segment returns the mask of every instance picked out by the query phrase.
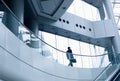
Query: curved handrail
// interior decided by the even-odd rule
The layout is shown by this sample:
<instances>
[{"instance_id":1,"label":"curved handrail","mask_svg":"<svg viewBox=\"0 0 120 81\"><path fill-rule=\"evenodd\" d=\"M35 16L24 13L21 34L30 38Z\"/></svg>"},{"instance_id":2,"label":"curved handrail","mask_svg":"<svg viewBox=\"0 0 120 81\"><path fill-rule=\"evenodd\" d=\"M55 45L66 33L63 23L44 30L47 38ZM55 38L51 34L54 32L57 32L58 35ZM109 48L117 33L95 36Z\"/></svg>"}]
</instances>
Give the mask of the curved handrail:
<instances>
[{"instance_id":1,"label":"curved handrail","mask_svg":"<svg viewBox=\"0 0 120 81\"><path fill-rule=\"evenodd\" d=\"M53 74L42 70L41 69L34 66L26 62L20 58L16 56L8 50L2 46L0 44L0 49L1 47L4 51L8 52L4 54L8 54L12 56L18 60L19 61L27 65L36 70L46 74L52 76L59 78L70 80L79 80L81 79L68 78L66 78L66 77Z\"/></svg>"},{"instance_id":2,"label":"curved handrail","mask_svg":"<svg viewBox=\"0 0 120 81\"><path fill-rule=\"evenodd\" d=\"M97 81L104 73L105 71L106 73L106 71L112 64L113 63L109 63L105 69L101 72L100 73L93 81Z\"/></svg>"},{"instance_id":3,"label":"curved handrail","mask_svg":"<svg viewBox=\"0 0 120 81\"><path fill-rule=\"evenodd\" d=\"M38 37L40 36L35 35L32 31L21 22L18 18L11 10L6 4L3 0L1 0L2 2L10 12L18 21L21 25L22 25L32 34L42 42L56 50L63 53L67 53L63 51L57 48L56 48L53 46L47 43L43 40L40 38ZM10 53L8 54L12 54L12 56L13 56L19 60L20 61L35 69L39 71L43 72L56 77L67 79L74 80L79 80L77 79L66 78L64 77L55 75L44 71L38 68L31 65L26 62L25 62L21 59L17 57L13 54L11 53L7 50L4 48L0 46L2 48L8 52ZM103 53L105 54L97 55L92 56L94 55L90 56L92 55L86 55L74 54L72 54L78 56L91 57L97 57L107 55L107 53Z\"/></svg>"},{"instance_id":4,"label":"curved handrail","mask_svg":"<svg viewBox=\"0 0 120 81\"><path fill-rule=\"evenodd\" d=\"M67 53L66 52L59 49L47 43L43 40L40 38L38 37L40 36L35 35L29 28L24 25L14 13L7 5L3 0L1 0L2 2L5 6L10 12L17 20L21 25L22 25L32 34L42 42L56 50L63 53ZM105 54L97 55L84 55L78 54L74 54L72 55L78 56L91 57L97 57L107 55L109 53L103 53Z\"/></svg>"}]
</instances>

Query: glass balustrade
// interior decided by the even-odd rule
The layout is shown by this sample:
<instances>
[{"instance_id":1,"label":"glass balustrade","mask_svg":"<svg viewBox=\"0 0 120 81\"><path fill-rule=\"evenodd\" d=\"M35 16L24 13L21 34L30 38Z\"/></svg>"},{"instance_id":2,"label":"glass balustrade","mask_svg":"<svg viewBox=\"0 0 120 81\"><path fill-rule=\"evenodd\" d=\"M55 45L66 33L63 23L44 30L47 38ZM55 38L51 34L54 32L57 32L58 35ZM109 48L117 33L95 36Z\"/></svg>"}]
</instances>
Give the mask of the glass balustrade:
<instances>
[{"instance_id":1,"label":"glass balustrade","mask_svg":"<svg viewBox=\"0 0 120 81\"><path fill-rule=\"evenodd\" d=\"M8 7L4 2L4 9L1 10L2 14L1 18L1 22L7 27L9 26L13 26L12 23L17 26L18 28L18 35L17 37L27 45L32 48L32 44L36 42L37 41L39 45L39 48L34 48L32 49L37 49L40 53L43 56L49 59L51 59L59 63L67 66L69 62L69 61L66 56L66 51L68 46L70 46L72 49L75 60L78 62L74 63L74 67L85 68L95 68L106 67L109 63L108 54L106 50L105 52L105 49L101 47L93 45L86 43L85 43L71 39L62 37L57 35L52 35L48 33L46 38L45 33L46 32L40 31L39 36L33 35L35 34L31 31L22 23L20 21L16 16ZM6 17L8 14L12 20L11 21L10 19L11 23L8 19L6 24ZM53 39L47 37L53 36ZM8 25L9 22L10 24ZM48 40L46 39L48 38Z\"/></svg>"}]
</instances>

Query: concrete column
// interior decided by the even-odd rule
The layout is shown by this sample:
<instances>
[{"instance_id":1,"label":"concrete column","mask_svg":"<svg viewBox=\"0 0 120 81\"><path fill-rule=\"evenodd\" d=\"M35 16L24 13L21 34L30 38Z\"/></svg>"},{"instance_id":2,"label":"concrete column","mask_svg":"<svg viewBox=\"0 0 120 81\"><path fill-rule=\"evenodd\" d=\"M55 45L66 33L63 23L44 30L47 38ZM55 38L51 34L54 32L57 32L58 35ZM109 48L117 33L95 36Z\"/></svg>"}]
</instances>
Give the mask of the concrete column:
<instances>
[{"instance_id":1,"label":"concrete column","mask_svg":"<svg viewBox=\"0 0 120 81\"><path fill-rule=\"evenodd\" d=\"M38 27L38 23L34 20L30 23L31 27L30 25L30 30L36 35L38 35L39 32Z\"/></svg>"},{"instance_id":2,"label":"concrete column","mask_svg":"<svg viewBox=\"0 0 120 81\"><path fill-rule=\"evenodd\" d=\"M39 33L38 24L37 22L33 20L34 21L31 21L30 25L29 23L30 30L35 34L33 35L38 36ZM31 42L30 46L34 48L39 48L39 39L35 37L34 38L31 34Z\"/></svg>"},{"instance_id":3,"label":"concrete column","mask_svg":"<svg viewBox=\"0 0 120 81\"><path fill-rule=\"evenodd\" d=\"M7 2L6 3L8 6L12 11L18 18L20 21L21 22L23 23L24 21L24 0L10 0ZM12 13L9 13L11 12L7 9L6 8L6 12L3 19L3 24L4 22L9 29L17 36L18 36L19 32L18 34L19 26L20 25L18 21Z\"/></svg>"},{"instance_id":4,"label":"concrete column","mask_svg":"<svg viewBox=\"0 0 120 81\"><path fill-rule=\"evenodd\" d=\"M98 8L100 15L101 20L104 20L105 18L105 14L103 6L102 6Z\"/></svg>"},{"instance_id":5,"label":"concrete column","mask_svg":"<svg viewBox=\"0 0 120 81\"><path fill-rule=\"evenodd\" d=\"M119 60L120 54L120 37L118 31L117 25L114 18L113 10L112 5L110 0L103 0L103 2L105 6L108 18L109 19L111 19L113 21L114 27L115 36L112 38L112 44L114 48L115 54L115 56L118 58L115 58Z\"/></svg>"},{"instance_id":6,"label":"concrete column","mask_svg":"<svg viewBox=\"0 0 120 81\"><path fill-rule=\"evenodd\" d=\"M108 55L109 61L113 64L117 63L116 62L115 56L114 53L115 55L114 50L112 46L113 45L108 45L110 46L106 47L106 51L108 51Z\"/></svg>"}]
</instances>

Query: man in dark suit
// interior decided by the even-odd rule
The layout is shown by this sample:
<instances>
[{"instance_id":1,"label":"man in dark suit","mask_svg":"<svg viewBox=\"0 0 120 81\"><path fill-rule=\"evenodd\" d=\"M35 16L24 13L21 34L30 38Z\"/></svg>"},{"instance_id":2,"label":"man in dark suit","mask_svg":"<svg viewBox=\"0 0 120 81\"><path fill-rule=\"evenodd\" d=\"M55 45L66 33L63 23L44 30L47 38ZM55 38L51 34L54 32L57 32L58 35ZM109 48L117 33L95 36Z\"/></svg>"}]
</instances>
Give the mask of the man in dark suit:
<instances>
[{"instance_id":1,"label":"man in dark suit","mask_svg":"<svg viewBox=\"0 0 120 81\"><path fill-rule=\"evenodd\" d=\"M71 48L69 46L68 49L66 53L67 58L69 61L68 67L69 66L73 66L73 63L71 59L74 59Z\"/></svg>"}]
</instances>

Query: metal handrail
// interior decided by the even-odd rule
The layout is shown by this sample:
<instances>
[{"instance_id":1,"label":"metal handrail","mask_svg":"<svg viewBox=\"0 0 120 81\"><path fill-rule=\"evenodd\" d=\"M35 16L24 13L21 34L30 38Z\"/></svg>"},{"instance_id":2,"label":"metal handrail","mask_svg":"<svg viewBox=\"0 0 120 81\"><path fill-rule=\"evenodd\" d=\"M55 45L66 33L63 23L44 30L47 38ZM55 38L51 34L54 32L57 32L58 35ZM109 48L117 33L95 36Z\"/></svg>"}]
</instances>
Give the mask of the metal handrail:
<instances>
[{"instance_id":1,"label":"metal handrail","mask_svg":"<svg viewBox=\"0 0 120 81\"><path fill-rule=\"evenodd\" d=\"M60 52L65 53L66 53L66 52L59 49L49 44L40 38L39 39L39 34L38 36L33 33L30 29L23 24L20 20L14 13L7 5L3 0L1 0L2 2L5 6L10 12L17 20L21 25L22 25L32 34L42 42L54 49ZM91 57L97 57L107 55L109 53L103 53L105 54L97 55L84 55L78 54L74 54L72 55L78 56Z\"/></svg>"},{"instance_id":2,"label":"metal handrail","mask_svg":"<svg viewBox=\"0 0 120 81\"><path fill-rule=\"evenodd\" d=\"M8 52L4 54L8 54L12 56L19 61L32 68L33 69L37 70L38 71L46 74L52 76L59 78L66 79L66 80L70 80L75 81L73 80L78 81L80 81L80 79L73 78L65 77L63 76L50 73L39 68L30 64L19 57L18 57L12 53L7 49L0 45L0 48L4 50L6 52Z\"/></svg>"},{"instance_id":3,"label":"metal handrail","mask_svg":"<svg viewBox=\"0 0 120 81\"><path fill-rule=\"evenodd\" d=\"M22 25L32 34L42 42L56 50L63 53L67 53L66 52L59 49L47 43L43 40L40 38L38 37L40 36L35 35L31 30L22 23L19 19L11 10L6 4L3 0L1 0L2 2L10 12L18 21L21 25ZM89 55L85 55L75 54L72 54L78 56L91 57L97 57L107 55L109 53L103 53L105 54L97 55L91 55L93 56ZM103 75L105 71L110 67L111 63L98 75L94 81L97 81L102 75L102 73ZM26 62L26 64L27 64L27 63ZM29 66L30 66L30 65L29 64Z\"/></svg>"},{"instance_id":4,"label":"metal handrail","mask_svg":"<svg viewBox=\"0 0 120 81\"><path fill-rule=\"evenodd\" d=\"M120 65L117 65L117 69L104 81L111 81L111 80L114 76L120 69ZM114 81L116 79L115 77ZM116 77L118 77L117 75ZM119 75L120 75L120 74L119 73Z\"/></svg>"},{"instance_id":5,"label":"metal handrail","mask_svg":"<svg viewBox=\"0 0 120 81\"><path fill-rule=\"evenodd\" d=\"M97 81L106 71L112 64L113 63L109 63L109 64L97 77L92 81Z\"/></svg>"}]
</instances>

